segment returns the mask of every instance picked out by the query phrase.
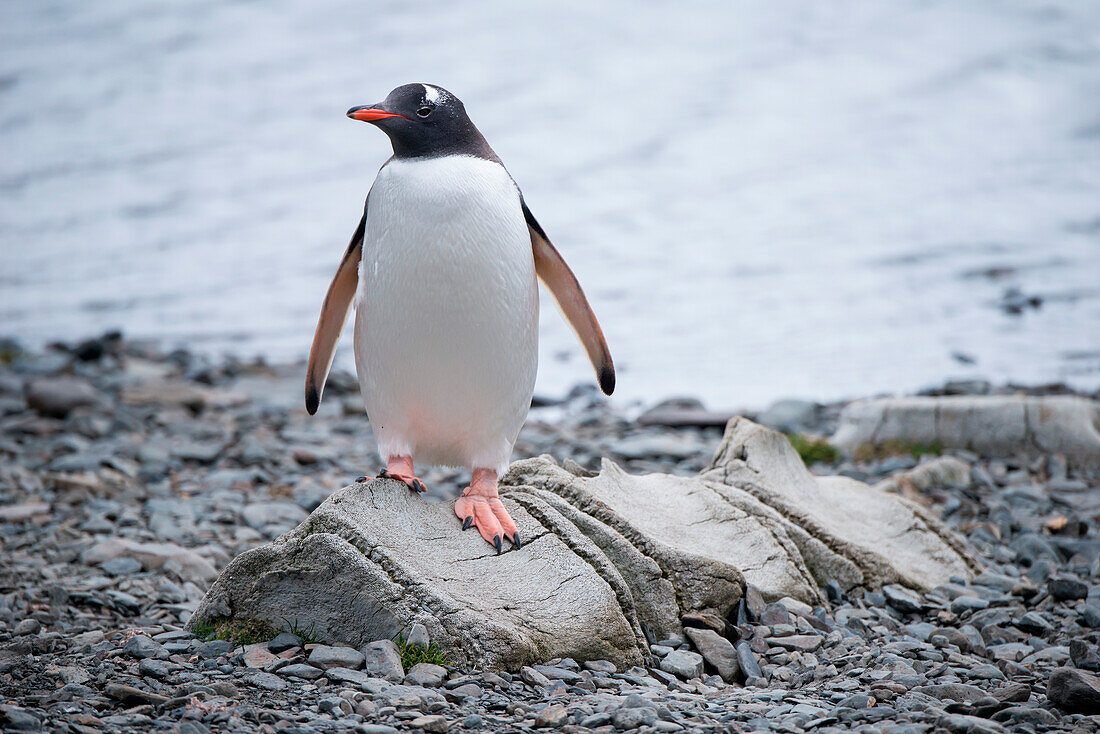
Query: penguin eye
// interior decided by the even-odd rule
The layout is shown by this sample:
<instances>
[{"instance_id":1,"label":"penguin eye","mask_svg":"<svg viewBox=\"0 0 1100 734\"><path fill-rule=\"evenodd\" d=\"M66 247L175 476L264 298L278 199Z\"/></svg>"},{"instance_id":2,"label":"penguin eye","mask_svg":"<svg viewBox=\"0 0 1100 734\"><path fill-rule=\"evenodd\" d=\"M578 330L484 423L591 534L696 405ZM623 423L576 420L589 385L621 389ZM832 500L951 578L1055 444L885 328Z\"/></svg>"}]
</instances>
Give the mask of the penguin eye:
<instances>
[{"instance_id":1,"label":"penguin eye","mask_svg":"<svg viewBox=\"0 0 1100 734\"><path fill-rule=\"evenodd\" d=\"M424 118L428 117L432 112L432 108L428 106L423 106L418 109L416 114L420 117Z\"/></svg>"}]
</instances>

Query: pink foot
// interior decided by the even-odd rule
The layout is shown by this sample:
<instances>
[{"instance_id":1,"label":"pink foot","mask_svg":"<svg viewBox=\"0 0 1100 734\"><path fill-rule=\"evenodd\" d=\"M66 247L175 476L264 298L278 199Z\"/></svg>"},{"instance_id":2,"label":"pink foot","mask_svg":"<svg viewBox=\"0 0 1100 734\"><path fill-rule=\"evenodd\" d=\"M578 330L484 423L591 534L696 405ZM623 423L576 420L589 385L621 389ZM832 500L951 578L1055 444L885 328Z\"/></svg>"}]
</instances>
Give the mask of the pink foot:
<instances>
[{"instance_id":1,"label":"pink foot","mask_svg":"<svg viewBox=\"0 0 1100 734\"><path fill-rule=\"evenodd\" d=\"M418 492L424 492L426 488L423 482L414 474L412 457L407 456L390 456L387 461L387 467L378 474L378 478L388 478L403 482L412 490Z\"/></svg>"},{"instance_id":2,"label":"pink foot","mask_svg":"<svg viewBox=\"0 0 1100 734\"><path fill-rule=\"evenodd\" d=\"M463 522L462 530L465 530L472 526L476 527L482 537L496 548L498 554L502 552L502 539L509 539L518 550L522 544L515 523L499 499L497 488L497 476L495 471L487 469L474 469L471 485L465 488L455 505L455 513Z\"/></svg>"}]
</instances>

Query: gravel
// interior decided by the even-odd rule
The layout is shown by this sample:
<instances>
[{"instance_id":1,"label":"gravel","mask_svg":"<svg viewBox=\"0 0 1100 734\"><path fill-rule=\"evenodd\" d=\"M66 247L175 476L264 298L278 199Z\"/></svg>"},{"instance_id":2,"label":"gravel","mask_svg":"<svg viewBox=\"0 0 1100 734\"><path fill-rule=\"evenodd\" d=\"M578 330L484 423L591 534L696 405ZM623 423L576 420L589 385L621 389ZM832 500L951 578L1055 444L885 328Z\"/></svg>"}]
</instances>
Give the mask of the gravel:
<instances>
[{"instance_id":1,"label":"gravel","mask_svg":"<svg viewBox=\"0 0 1100 734\"><path fill-rule=\"evenodd\" d=\"M357 408L344 416L340 401L355 404L354 382L338 375L318 416L308 419L298 405L300 368L213 361L112 338L109 350L81 346L85 361L63 352L23 356L0 368L0 685L0 729L22 731L323 732L591 730L832 732L866 727L889 732L1090 730L1100 709L1100 537L1100 478L1072 472L1057 455L1036 459L990 458L954 451L972 470L967 486L898 490L958 531L987 567L975 580L957 579L923 593L897 583L873 592L822 579L830 607L814 609L794 600L766 600L751 586L728 621L695 614L683 636L653 641L651 666L620 670L606 661L543 660L514 673L451 669L422 662L404 671L399 649L388 639L355 648L312 644L317 631L286 627L246 643L197 639L182 628L214 575L239 553L275 536L305 517L332 490L378 468L372 436ZM703 469L722 437L712 411L677 409L674 422L652 419L687 400L666 401L637 422L613 410L586 389L534 410L517 443L516 458L548 453L593 471L603 455L616 456L628 471L691 474ZM794 402L773 405L767 420L811 433L828 434L841 406ZM814 465L814 472L887 480L918 463L909 456ZM424 476L431 498L454 497L466 481L460 471L428 468ZM427 630L413 627L405 639L427 648Z\"/></svg>"}]
</instances>

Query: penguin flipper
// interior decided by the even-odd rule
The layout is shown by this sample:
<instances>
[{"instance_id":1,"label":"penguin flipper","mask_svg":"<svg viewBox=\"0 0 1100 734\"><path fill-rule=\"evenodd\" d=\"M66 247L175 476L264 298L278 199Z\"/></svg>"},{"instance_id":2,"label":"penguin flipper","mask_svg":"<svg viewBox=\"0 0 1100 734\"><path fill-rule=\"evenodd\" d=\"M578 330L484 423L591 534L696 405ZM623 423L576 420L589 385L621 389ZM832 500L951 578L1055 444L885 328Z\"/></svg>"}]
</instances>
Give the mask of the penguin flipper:
<instances>
[{"instance_id":1,"label":"penguin flipper","mask_svg":"<svg viewBox=\"0 0 1100 734\"><path fill-rule=\"evenodd\" d=\"M576 277L549 239L521 197L521 205L531 238L536 273L553 295L561 310L577 334L597 374L599 386L606 395L611 395L615 386L615 372L612 358L600 325Z\"/></svg>"},{"instance_id":2,"label":"penguin flipper","mask_svg":"<svg viewBox=\"0 0 1100 734\"><path fill-rule=\"evenodd\" d=\"M337 342L345 324L358 284L358 270L361 259L366 213L366 209L341 261L324 299L310 352L306 374L305 399L307 412L311 415L315 414L320 402L324 387L333 359Z\"/></svg>"}]
</instances>

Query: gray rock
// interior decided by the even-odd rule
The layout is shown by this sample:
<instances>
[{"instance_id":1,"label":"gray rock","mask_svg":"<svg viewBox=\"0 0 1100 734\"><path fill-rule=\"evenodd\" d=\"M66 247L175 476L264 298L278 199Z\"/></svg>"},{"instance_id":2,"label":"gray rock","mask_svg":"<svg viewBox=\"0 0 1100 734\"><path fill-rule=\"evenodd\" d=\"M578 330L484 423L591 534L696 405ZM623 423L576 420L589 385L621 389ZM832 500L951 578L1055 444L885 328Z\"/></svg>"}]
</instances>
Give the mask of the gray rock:
<instances>
[{"instance_id":1,"label":"gray rock","mask_svg":"<svg viewBox=\"0 0 1100 734\"><path fill-rule=\"evenodd\" d=\"M42 625L38 620L31 618L27 618L20 621L15 627L13 631L15 636L37 635L41 631Z\"/></svg>"},{"instance_id":2,"label":"gray rock","mask_svg":"<svg viewBox=\"0 0 1100 734\"><path fill-rule=\"evenodd\" d=\"M969 578L976 566L957 539L916 505L843 477L814 477L783 436L739 418L731 421L717 455L703 475L692 478L658 474L631 476L607 461L598 476L577 476L542 458L515 462L502 481L502 498L531 547L525 552L496 553L473 534L457 532L451 505L429 505L398 482L377 479L338 490L297 528L276 541L236 557L211 587L189 623L235 615L279 624L288 619L324 639L358 647L372 639L391 639L419 622L456 666L515 669L527 661L557 657L609 660L622 670L645 662L649 655L643 627L659 639L677 632L687 613L724 619L736 611L746 579L730 559L748 568L748 580L771 598L788 597L802 609L826 603L818 585L832 579L846 587L894 582L925 589L954 577ZM266 527L268 518L256 515L248 523Z\"/></svg>"},{"instance_id":3,"label":"gray rock","mask_svg":"<svg viewBox=\"0 0 1100 734\"><path fill-rule=\"evenodd\" d=\"M122 652L131 657L137 659L153 658L162 659L167 659L170 655L163 645L144 635L138 635L128 640L123 647Z\"/></svg>"},{"instance_id":4,"label":"gray rock","mask_svg":"<svg viewBox=\"0 0 1100 734\"><path fill-rule=\"evenodd\" d=\"M953 533L915 504L844 476L815 477L807 470L784 436L764 429L742 418L731 421L711 466L701 477L731 486L723 493L734 502L733 487L739 487L773 510L777 521L790 520L789 537L799 548L803 566L815 580L815 594L789 592L773 594L777 597L788 596L815 605L820 603L817 584L832 578L845 589L855 585L876 586L886 583L898 583L917 589L931 589L954 576L969 580L979 568L977 562ZM745 576L768 596L770 589L756 581L753 573Z\"/></svg>"},{"instance_id":5,"label":"gray rock","mask_svg":"<svg viewBox=\"0 0 1100 734\"><path fill-rule=\"evenodd\" d=\"M909 589L895 584L884 585L882 590L888 604L902 613L918 613L923 610L925 606L918 595Z\"/></svg>"},{"instance_id":6,"label":"gray rock","mask_svg":"<svg viewBox=\"0 0 1100 734\"><path fill-rule=\"evenodd\" d=\"M437 687L442 685L443 681L447 674L446 668L438 665L422 662L412 666L406 674L404 678L404 684L409 685L428 687Z\"/></svg>"},{"instance_id":7,"label":"gray rock","mask_svg":"<svg viewBox=\"0 0 1100 734\"><path fill-rule=\"evenodd\" d=\"M365 658L364 653L349 647L320 645L311 650L307 660L307 663L323 670L338 667L357 669L363 666Z\"/></svg>"},{"instance_id":8,"label":"gray rock","mask_svg":"<svg viewBox=\"0 0 1100 734\"><path fill-rule=\"evenodd\" d=\"M100 394L89 382L77 378L60 377L36 379L30 382L27 387L25 397L29 407L44 416L56 418L65 418L76 408L96 405L100 400Z\"/></svg>"},{"instance_id":9,"label":"gray rock","mask_svg":"<svg viewBox=\"0 0 1100 734\"><path fill-rule=\"evenodd\" d=\"M685 633L702 656L705 662L715 669L725 682L731 682L738 678L740 671L736 650L731 642L711 629L685 628Z\"/></svg>"},{"instance_id":10,"label":"gray rock","mask_svg":"<svg viewBox=\"0 0 1100 734\"><path fill-rule=\"evenodd\" d=\"M365 690L369 690L374 684L380 683L379 679L370 675L365 671L356 670L348 668L334 667L323 671L323 675L329 680L339 683L354 684Z\"/></svg>"},{"instance_id":11,"label":"gray rock","mask_svg":"<svg viewBox=\"0 0 1100 734\"><path fill-rule=\"evenodd\" d=\"M735 646L737 654L739 667L743 675L747 679L760 679L763 675L749 642L745 640L740 640Z\"/></svg>"},{"instance_id":12,"label":"gray rock","mask_svg":"<svg viewBox=\"0 0 1100 734\"><path fill-rule=\"evenodd\" d=\"M520 672L522 679L530 685L542 688L550 686L551 682L549 678L537 670L529 666L524 666Z\"/></svg>"},{"instance_id":13,"label":"gray rock","mask_svg":"<svg viewBox=\"0 0 1100 734\"><path fill-rule=\"evenodd\" d=\"M943 700L948 699L962 703L972 703L986 696L986 692L980 688L970 685L958 683L943 683L916 687L915 691Z\"/></svg>"},{"instance_id":14,"label":"gray rock","mask_svg":"<svg viewBox=\"0 0 1100 734\"><path fill-rule=\"evenodd\" d=\"M674 650L663 658L660 662L660 669L686 680L702 677L704 658L697 653L686 650Z\"/></svg>"},{"instance_id":15,"label":"gray rock","mask_svg":"<svg viewBox=\"0 0 1100 734\"><path fill-rule=\"evenodd\" d=\"M307 664L296 663L284 666L276 671L278 675L286 677L296 677L308 680L316 680L324 675L324 671Z\"/></svg>"},{"instance_id":16,"label":"gray rock","mask_svg":"<svg viewBox=\"0 0 1100 734\"><path fill-rule=\"evenodd\" d=\"M133 574L139 572L142 568L141 563L132 558L126 557L117 557L104 562L100 566L103 572L111 576L124 576Z\"/></svg>"},{"instance_id":17,"label":"gray rock","mask_svg":"<svg viewBox=\"0 0 1100 734\"><path fill-rule=\"evenodd\" d=\"M1047 695L1051 702L1063 710L1090 715L1100 714L1100 678L1087 672L1070 668L1058 668L1051 673L1047 689Z\"/></svg>"},{"instance_id":18,"label":"gray rock","mask_svg":"<svg viewBox=\"0 0 1100 734\"><path fill-rule=\"evenodd\" d=\"M364 656L364 670L369 676L381 678L396 682L403 680L404 674L400 652L393 640L383 639L368 643L361 649Z\"/></svg>"},{"instance_id":19,"label":"gray rock","mask_svg":"<svg viewBox=\"0 0 1100 734\"><path fill-rule=\"evenodd\" d=\"M930 444L936 442L947 448L969 449L985 456L998 456L1064 454L1071 464L1086 470L1100 469L1100 403L1078 396L1040 396L999 395L995 396L966 396L887 398L855 401L843 409L832 443L849 453L865 443L895 441Z\"/></svg>"},{"instance_id":20,"label":"gray rock","mask_svg":"<svg viewBox=\"0 0 1100 734\"><path fill-rule=\"evenodd\" d=\"M561 704L556 704L545 707L536 717L534 723L534 728L558 728L565 724L568 718L568 713L565 706Z\"/></svg>"},{"instance_id":21,"label":"gray rock","mask_svg":"<svg viewBox=\"0 0 1100 734\"><path fill-rule=\"evenodd\" d=\"M140 660L138 668L139 674L144 677L151 677L157 679L165 679L169 674L169 668L163 661L149 658Z\"/></svg>"},{"instance_id":22,"label":"gray rock","mask_svg":"<svg viewBox=\"0 0 1100 734\"><path fill-rule=\"evenodd\" d=\"M280 632L273 640L268 643L268 648L271 652L276 654L302 646L303 642L299 636L289 632Z\"/></svg>"},{"instance_id":23,"label":"gray rock","mask_svg":"<svg viewBox=\"0 0 1100 734\"><path fill-rule=\"evenodd\" d=\"M427 649L430 644L430 638L429 633L425 625L419 622L415 622L411 627L406 642L410 646L422 649Z\"/></svg>"},{"instance_id":24,"label":"gray rock","mask_svg":"<svg viewBox=\"0 0 1100 734\"><path fill-rule=\"evenodd\" d=\"M433 734L444 734L449 731L449 724L444 716L440 715L427 715L413 719L408 722L409 727Z\"/></svg>"},{"instance_id":25,"label":"gray rock","mask_svg":"<svg viewBox=\"0 0 1100 734\"><path fill-rule=\"evenodd\" d=\"M255 672L246 677L247 682L252 685L270 691L279 691L287 689L287 682L272 673L263 672Z\"/></svg>"},{"instance_id":26,"label":"gray rock","mask_svg":"<svg viewBox=\"0 0 1100 734\"><path fill-rule=\"evenodd\" d=\"M794 399L783 399L773 403L756 417L760 424L781 432L790 433L802 431L813 426L816 421L817 405L812 402Z\"/></svg>"},{"instance_id":27,"label":"gray rock","mask_svg":"<svg viewBox=\"0 0 1100 734\"><path fill-rule=\"evenodd\" d=\"M657 720L657 713L655 709L642 707L632 708L623 707L614 711L611 716L611 723L619 730L631 730L639 728L643 726L653 726Z\"/></svg>"},{"instance_id":28,"label":"gray rock","mask_svg":"<svg viewBox=\"0 0 1100 734\"><path fill-rule=\"evenodd\" d=\"M1083 599L1088 597L1088 586L1079 580L1071 578L1058 577L1049 579L1048 584L1048 590L1053 598L1060 601Z\"/></svg>"}]
</instances>

